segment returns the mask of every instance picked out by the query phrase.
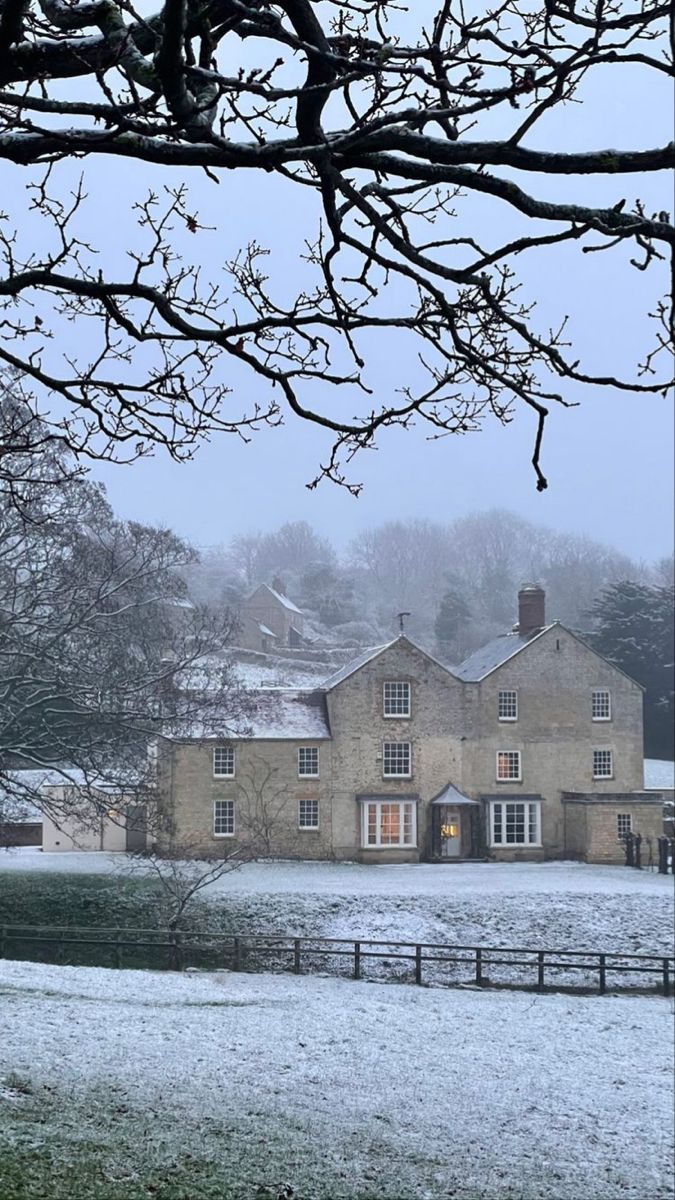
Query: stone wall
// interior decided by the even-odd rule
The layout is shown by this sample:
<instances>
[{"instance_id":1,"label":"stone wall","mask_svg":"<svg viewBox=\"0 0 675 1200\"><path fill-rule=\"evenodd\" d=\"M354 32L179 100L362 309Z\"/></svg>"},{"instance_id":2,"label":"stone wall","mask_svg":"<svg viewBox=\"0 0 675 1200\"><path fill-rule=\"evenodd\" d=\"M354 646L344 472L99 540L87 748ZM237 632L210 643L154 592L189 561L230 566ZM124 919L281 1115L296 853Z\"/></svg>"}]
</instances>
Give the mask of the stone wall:
<instances>
[{"instance_id":1,"label":"stone wall","mask_svg":"<svg viewBox=\"0 0 675 1200\"><path fill-rule=\"evenodd\" d=\"M631 832L642 836L642 863L645 867L649 862L650 842L653 862L658 862L657 838L663 835L662 803L659 797L643 798L633 793L624 796L608 797L601 801L587 798L576 800L569 797L564 798L568 851L578 857L590 863L625 863L625 849L618 833L618 814L631 815ZM586 835L581 839L578 832L583 829Z\"/></svg>"},{"instance_id":2,"label":"stone wall","mask_svg":"<svg viewBox=\"0 0 675 1200\"><path fill-rule=\"evenodd\" d=\"M642 691L638 685L613 668L562 627L553 626L480 683L464 685L474 693L474 730L465 747L463 785L469 795L504 793L513 799L521 793L542 795L542 841L547 857L565 854L565 837L561 796L563 790L599 793L642 789L643 780ZM496 780L496 757L499 750L520 750L523 776L519 782ZM503 689L514 689L518 695L518 718L515 722L498 720L498 692ZM592 721L591 691L607 687L611 696L611 721ZM613 751L614 776L610 779L593 780L593 748ZM524 847L508 852L509 856L538 857L532 848ZM496 847L490 852L502 859L507 852Z\"/></svg>"},{"instance_id":3,"label":"stone wall","mask_svg":"<svg viewBox=\"0 0 675 1200\"><path fill-rule=\"evenodd\" d=\"M235 774L233 778L215 777L213 771L213 748L224 743L217 740L179 744L169 748L162 757L161 783L163 794L173 796L171 812L175 825L176 840L193 850L216 856L224 856L245 845L257 856L271 854L282 857L327 858L332 857L331 786L331 742L309 738L305 740L237 741L229 744L235 747ZM215 800L233 800L235 804L235 836L215 836L214 831L214 804ZM303 779L298 776L298 750L299 746L319 748L320 779ZM299 803L301 799L319 799L319 830L299 828Z\"/></svg>"}]
</instances>

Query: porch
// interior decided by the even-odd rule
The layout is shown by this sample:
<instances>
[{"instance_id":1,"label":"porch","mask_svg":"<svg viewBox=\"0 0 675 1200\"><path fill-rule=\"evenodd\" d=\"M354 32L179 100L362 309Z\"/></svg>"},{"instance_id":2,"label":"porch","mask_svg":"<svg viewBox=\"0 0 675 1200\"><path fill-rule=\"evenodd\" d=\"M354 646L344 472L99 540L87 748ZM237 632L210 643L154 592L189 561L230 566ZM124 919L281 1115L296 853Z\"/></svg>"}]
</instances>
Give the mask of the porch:
<instances>
[{"instance_id":1,"label":"porch","mask_svg":"<svg viewBox=\"0 0 675 1200\"><path fill-rule=\"evenodd\" d=\"M427 833L425 861L437 863L455 863L487 861L484 829L481 803L464 795L452 784L448 784L430 803Z\"/></svg>"}]
</instances>

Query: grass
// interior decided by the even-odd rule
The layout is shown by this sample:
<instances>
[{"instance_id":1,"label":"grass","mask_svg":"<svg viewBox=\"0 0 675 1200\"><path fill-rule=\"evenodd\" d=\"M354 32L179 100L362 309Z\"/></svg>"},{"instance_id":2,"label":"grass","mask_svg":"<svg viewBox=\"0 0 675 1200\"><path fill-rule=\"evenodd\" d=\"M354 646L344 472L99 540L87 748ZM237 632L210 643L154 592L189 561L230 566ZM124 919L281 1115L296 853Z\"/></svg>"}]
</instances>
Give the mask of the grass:
<instances>
[{"instance_id":1,"label":"grass","mask_svg":"<svg viewBox=\"0 0 675 1200\"><path fill-rule=\"evenodd\" d=\"M323 1157L320 1139L314 1145L304 1129L300 1140L291 1120L286 1128L275 1129L252 1113L223 1125L211 1119L194 1125L188 1116L180 1131L159 1112L141 1112L94 1097L85 1110L76 1105L65 1107L44 1090L42 1096L23 1093L6 1120L0 1139L0 1195L3 1200L122 1200L401 1200L395 1171L391 1182L384 1181L379 1172L371 1171L372 1184L364 1177L351 1179L347 1162Z\"/></svg>"}]
</instances>

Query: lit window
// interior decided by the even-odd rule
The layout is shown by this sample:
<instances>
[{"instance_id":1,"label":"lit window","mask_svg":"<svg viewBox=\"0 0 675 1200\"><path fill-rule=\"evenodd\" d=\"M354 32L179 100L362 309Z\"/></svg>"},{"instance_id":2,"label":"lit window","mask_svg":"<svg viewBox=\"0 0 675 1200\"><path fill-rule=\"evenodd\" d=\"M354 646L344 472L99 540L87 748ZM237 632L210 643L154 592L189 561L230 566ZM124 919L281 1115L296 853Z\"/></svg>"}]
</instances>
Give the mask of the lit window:
<instances>
[{"instance_id":1,"label":"lit window","mask_svg":"<svg viewBox=\"0 0 675 1200\"><path fill-rule=\"evenodd\" d=\"M613 778L613 755L611 750L607 749L595 749L593 752L593 777L596 779L609 778Z\"/></svg>"},{"instance_id":2,"label":"lit window","mask_svg":"<svg viewBox=\"0 0 675 1200\"><path fill-rule=\"evenodd\" d=\"M299 828L304 829L319 829L319 803L318 799L299 799L298 820Z\"/></svg>"},{"instance_id":3,"label":"lit window","mask_svg":"<svg viewBox=\"0 0 675 1200\"><path fill-rule=\"evenodd\" d=\"M214 836L219 837L229 837L233 836L235 831L234 800L216 800L214 803Z\"/></svg>"},{"instance_id":4,"label":"lit window","mask_svg":"<svg viewBox=\"0 0 675 1200\"><path fill-rule=\"evenodd\" d=\"M517 691L513 690L500 690L498 696L498 716L500 721L515 721L518 717L518 700Z\"/></svg>"},{"instance_id":5,"label":"lit window","mask_svg":"<svg viewBox=\"0 0 675 1200\"><path fill-rule=\"evenodd\" d=\"M217 777L227 777L232 778L235 774L235 752L233 748L227 747L215 747L213 751L213 774Z\"/></svg>"},{"instance_id":6,"label":"lit window","mask_svg":"<svg viewBox=\"0 0 675 1200\"><path fill-rule=\"evenodd\" d=\"M620 841L632 832L632 814L619 813L617 816L617 834Z\"/></svg>"},{"instance_id":7,"label":"lit window","mask_svg":"<svg viewBox=\"0 0 675 1200\"><path fill-rule=\"evenodd\" d=\"M386 681L383 686L383 717L409 717L411 712L411 691L409 682L397 681Z\"/></svg>"},{"instance_id":8,"label":"lit window","mask_svg":"<svg viewBox=\"0 0 675 1200\"><path fill-rule=\"evenodd\" d=\"M521 781L521 755L520 751L497 751L496 777L498 781Z\"/></svg>"},{"instance_id":9,"label":"lit window","mask_svg":"<svg viewBox=\"0 0 675 1200\"><path fill-rule=\"evenodd\" d=\"M514 802L506 801L491 803L491 844L495 846L518 845L541 845L540 822L540 812L541 806L539 802Z\"/></svg>"},{"instance_id":10,"label":"lit window","mask_svg":"<svg viewBox=\"0 0 675 1200\"><path fill-rule=\"evenodd\" d=\"M383 742L383 777L409 777L411 773L411 744L407 742Z\"/></svg>"},{"instance_id":11,"label":"lit window","mask_svg":"<svg viewBox=\"0 0 675 1200\"><path fill-rule=\"evenodd\" d=\"M592 691L592 719L595 721L607 721L611 719L611 701L609 689L600 689Z\"/></svg>"},{"instance_id":12,"label":"lit window","mask_svg":"<svg viewBox=\"0 0 675 1200\"><path fill-rule=\"evenodd\" d=\"M367 847L414 846L416 842L416 816L414 803L410 802L373 801L363 805L362 822L362 844Z\"/></svg>"}]
</instances>

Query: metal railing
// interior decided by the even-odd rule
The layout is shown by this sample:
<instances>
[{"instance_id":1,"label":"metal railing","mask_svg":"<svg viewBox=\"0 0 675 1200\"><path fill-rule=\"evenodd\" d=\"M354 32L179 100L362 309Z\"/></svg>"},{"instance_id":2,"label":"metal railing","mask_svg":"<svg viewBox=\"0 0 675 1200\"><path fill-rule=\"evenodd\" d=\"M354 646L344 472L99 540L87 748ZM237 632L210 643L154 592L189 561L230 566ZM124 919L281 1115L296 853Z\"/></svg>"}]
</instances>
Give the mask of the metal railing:
<instances>
[{"instance_id":1,"label":"metal railing","mask_svg":"<svg viewBox=\"0 0 675 1200\"><path fill-rule=\"evenodd\" d=\"M478 946L367 939L333 938L269 934L233 934L184 930L4 925L0 929L0 958L16 957L87 965L93 949L97 965L179 970L192 966L240 971L290 971L294 973L339 974L356 980L365 978L437 986L467 986L608 992L627 991L657 992L669 996L675 971L675 958L671 955L493 946Z\"/></svg>"}]
</instances>

